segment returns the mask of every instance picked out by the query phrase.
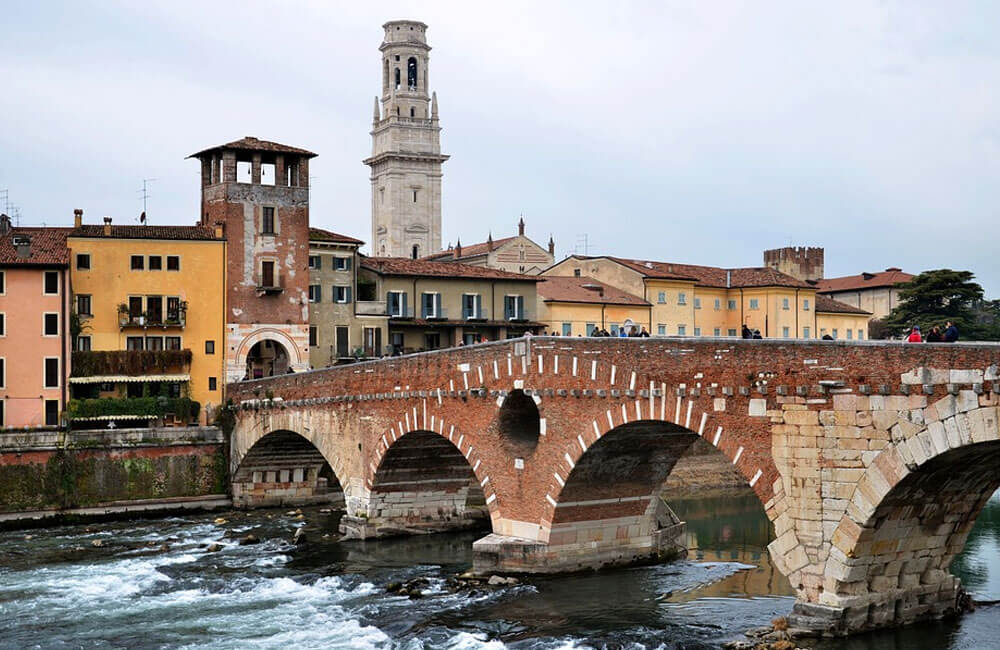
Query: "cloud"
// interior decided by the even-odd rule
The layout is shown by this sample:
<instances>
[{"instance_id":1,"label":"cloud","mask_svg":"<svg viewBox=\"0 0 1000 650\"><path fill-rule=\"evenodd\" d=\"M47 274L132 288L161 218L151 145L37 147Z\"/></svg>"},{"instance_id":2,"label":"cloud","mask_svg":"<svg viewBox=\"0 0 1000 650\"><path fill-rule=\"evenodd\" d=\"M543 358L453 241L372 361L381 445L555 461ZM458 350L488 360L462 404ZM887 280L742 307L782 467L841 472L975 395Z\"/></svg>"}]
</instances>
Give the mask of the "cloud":
<instances>
[{"instance_id":1,"label":"cloud","mask_svg":"<svg viewBox=\"0 0 1000 650\"><path fill-rule=\"evenodd\" d=\"M314 149L312 220L319 225L370 239L370 182L361 160L369 154L371 98L379 91L378 45L384 20L410 16L429 23L431 85L440 95L443 150L453 158L444 165L444 239L470 242L511 232L523 211L529 234L544 242L552 232L560 253L571 253L580 235L588 234L589 251L714 264L759 264L762 249L792 243L826 246L829 275L898 266L914 271L945 266L973 269L991 296L1000 294L1000 269L992 261L998 181L1000 45L989 31L1000 11L993 3L841 3L825 6L788 2L746 3L442 3L379 5L155 2L139 4L24 4L12 8L0 73L6 81L0 96L0 184L7 188L28 222L68 223L74 207L126 221L139 213L141 178L155 178L149 212L153 223L191 223L198 214L197 168L184 155L247 134Z\"/></svg>"}]
</instances>

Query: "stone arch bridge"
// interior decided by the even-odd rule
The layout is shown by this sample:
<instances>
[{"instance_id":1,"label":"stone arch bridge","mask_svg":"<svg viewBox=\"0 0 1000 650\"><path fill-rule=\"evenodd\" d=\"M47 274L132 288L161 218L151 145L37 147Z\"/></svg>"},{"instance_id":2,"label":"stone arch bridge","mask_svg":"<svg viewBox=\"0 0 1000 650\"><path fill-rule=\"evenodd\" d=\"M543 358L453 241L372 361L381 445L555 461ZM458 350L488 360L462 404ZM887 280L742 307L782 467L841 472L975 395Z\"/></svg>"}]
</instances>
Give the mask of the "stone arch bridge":
<instances>
[{"instance_id":1,"label":"stone arch bridge","mask_svg":"<svg viewBox=\"0 0 1000 650\"><path fill-rule=\"evenodd\" d=\"M677 458L700 436L730 460L762 502L777 537L768 547L773 561L799 593L792 623L827 633L840 634L943 615L956 609L962 589L949 570L983 505L1000 483L1000 435L997 394L1000 347L986 344L916 345L876 342L749 341L726 339L613 339L534 337L447 350L229 385L237 418L230 445L234 500L245 506L312 496L323 485L344 495L346 532L361 537L465 527L487 512L492 532L474 545L479 570L518 572L562 571L640 561L672 551L682 529L661 489Z\"/></svg>"}]
</instances>

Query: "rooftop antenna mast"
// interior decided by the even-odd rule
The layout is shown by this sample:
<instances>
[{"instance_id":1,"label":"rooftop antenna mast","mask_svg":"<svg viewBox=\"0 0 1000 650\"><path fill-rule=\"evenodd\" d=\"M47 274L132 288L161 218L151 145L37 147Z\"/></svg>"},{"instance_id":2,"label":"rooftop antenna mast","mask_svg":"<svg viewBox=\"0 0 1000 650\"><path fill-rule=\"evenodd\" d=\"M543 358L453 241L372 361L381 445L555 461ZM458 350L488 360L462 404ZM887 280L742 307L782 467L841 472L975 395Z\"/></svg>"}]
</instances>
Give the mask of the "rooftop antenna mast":
<instances>
[{"instance_id":1,"label":"rooftop antenna mast","mask_svg":"<svg viewBox=\"0 0 1000 650\"><path fill-rule=\"evenodd\" d=\"M151 196L148 191L148 185L158 179L153 178L142 179L142 189L138 191L141 193L143 202L143 210L139 221L144 224L146 220L147 208L147 201Z\"/></svg>"},{"instance_id":2,"label":"rooftop antenna mast","mask_svg":"<svg viewBox=\"0 0 1000 650\"><path fill-rule=\"evenodd\" d=\"M582 248L584 256L589 256L589 244L588 235L585 233L577 236L576 245L574 249L574 254L579 254Z\"/></svg>"}]
</instances>

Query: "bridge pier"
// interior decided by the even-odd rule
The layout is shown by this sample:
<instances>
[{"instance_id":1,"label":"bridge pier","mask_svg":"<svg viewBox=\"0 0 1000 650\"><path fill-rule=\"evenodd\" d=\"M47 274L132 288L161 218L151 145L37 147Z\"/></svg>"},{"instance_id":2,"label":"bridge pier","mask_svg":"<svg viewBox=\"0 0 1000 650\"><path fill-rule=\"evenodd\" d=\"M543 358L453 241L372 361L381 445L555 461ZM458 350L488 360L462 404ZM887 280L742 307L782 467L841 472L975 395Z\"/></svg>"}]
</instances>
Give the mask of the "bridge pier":
<instances>
[{"instance_id":1,"label":"bridge pier","mask_svg":"<svg viewBox=\"0 0 1000 650\"><path fill-rule=\"evenodd\" d=\"M501 573L563 573L660 562L686 557L685 525L661 499L654 498L646 510L638 515L565 522L553 527L547 542L495 534L488 535L473 544L473 571L478 574Z\"/></svg>"}]
</instances>

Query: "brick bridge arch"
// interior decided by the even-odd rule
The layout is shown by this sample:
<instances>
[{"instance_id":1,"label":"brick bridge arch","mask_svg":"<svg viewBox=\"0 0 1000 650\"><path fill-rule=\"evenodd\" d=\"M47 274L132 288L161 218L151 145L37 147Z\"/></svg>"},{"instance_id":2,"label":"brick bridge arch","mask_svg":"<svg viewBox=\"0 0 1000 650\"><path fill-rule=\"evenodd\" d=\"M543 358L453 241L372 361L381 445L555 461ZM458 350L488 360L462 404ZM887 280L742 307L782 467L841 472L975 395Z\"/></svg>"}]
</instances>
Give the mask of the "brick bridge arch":
<instances>
[{"instance_id":1,"label":"brick bridge arch","mask_svg":"<svg viewBox=\"0 0 1000 650\"><path fill-rule=\"evenodd\" d=\"M262 421L304 433L340 465L350 514L370 515L380 465L398 440L419 431L432 432L460 453L481 487L494 532L475 544L477 566L514 571L561 570L560 557L584 566L611 564L661 550L670 537L672 521L659 507L656 483L681 443L671 452L664 440L704 438L730 459L764 505L777 537L768 547L775 565L798 591L798 623L839 632L860 629L850 596L860 588L845 579L834 585L834 541L850 531L850 520L863 529L873 513L850 511L854 490L863 495L877 476L865 474L900 436L938 435L932 415L946 411L946 399L995 410L999 348L994 345L910 345L876 342L747 341L727 339L600 339L537 337L453 349L230 385L238 416L232 442L234 450L245 448ZM573 495L574 474L595 450L621 464L630 444L613 444L616 438L651 443L660 457L659 474L647 472L642 500L634 487L631 511L617 492L628 481L606 482L606 493L585 500ZM533 398L539 412L538 443L526 452L504 443L497 418L504 400L515 390ZM601 506L573 543L561 534L570 509ZM651 525L642 531L636 522L608 520L641 516ZM881 624L876 616L865 619L865 627ZM617 503L613 511L590 501ZM601 549L587 558L586 548Z\"/></svg>"}]
</instances>

